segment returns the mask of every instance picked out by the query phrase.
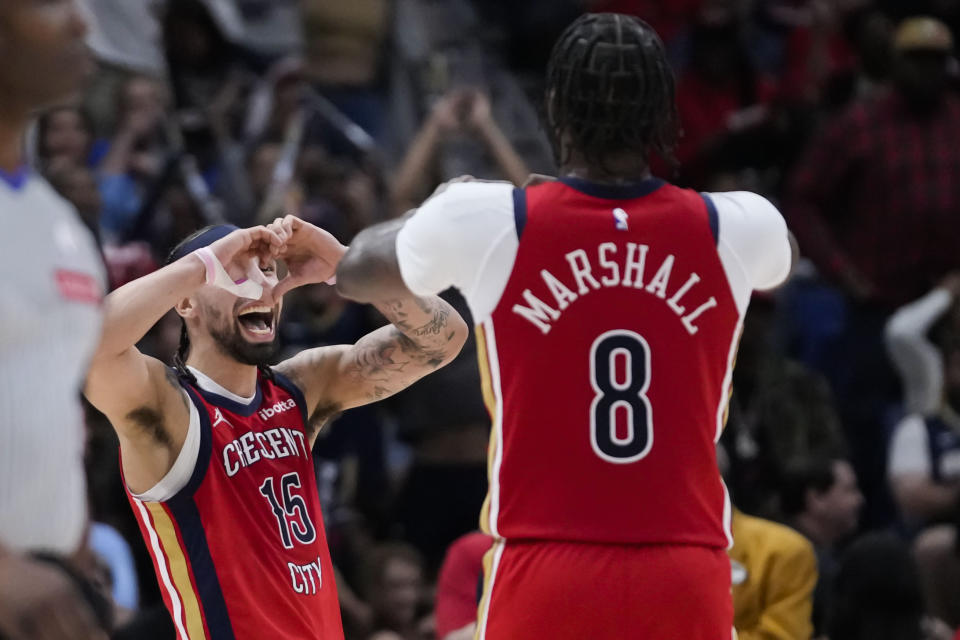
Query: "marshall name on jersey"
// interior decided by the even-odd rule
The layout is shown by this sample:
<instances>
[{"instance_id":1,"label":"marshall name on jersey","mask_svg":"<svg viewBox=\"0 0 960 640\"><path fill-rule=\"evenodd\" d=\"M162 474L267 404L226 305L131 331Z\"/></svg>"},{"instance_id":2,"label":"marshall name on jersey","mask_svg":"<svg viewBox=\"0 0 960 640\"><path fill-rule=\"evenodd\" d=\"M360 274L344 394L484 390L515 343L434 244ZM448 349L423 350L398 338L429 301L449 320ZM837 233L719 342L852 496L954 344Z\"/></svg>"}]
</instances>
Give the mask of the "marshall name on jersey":
<instances>
[{"instance_id":1,"label":"marshall name on jersey","mask_svg":"<svg viewBox=\"0 0 960 640\"><path fill-rule=\"evenodd\" d=\"M248 401L229 396L196 370L197 384L180 381L190 401L190 426L186 442L168 477L146 494L129 496L154 561L164 598L181 640L212 639L311 638L343 638L333 572L325 537L306 423L305 401L296 386L278 374L271 377L260 375L256 396ZM179 476L171 495L153 495L172 476Z\"/></svg>"},{"instance_id":2,"label":"marshall name on jersey","mask_svg":"<svg viewBox=\"0 0 960 640\"><path fill-rule=\"evenodd\" d=\"M547 269L539 270L543 285L553 302L552 306L528 288L522 291L522 302L513 303L512 311L531 323L544 334L549 333L553 322L559 320L565 310L580 298L602 288L621 287L642 290L663 301L691 336L699 331L696 323L702 314L717 306L716 297L702 294L696 288L702 276L681 264L677 264L674 254L667 254L648 281L645 279L650 245L631 242L606 242L599 243L587 250L580 248L563 255L569 268L559 277ZM683 283L675 287L671 286L671 279Z\"/></svg>"},{"instance_id":3,"label":"marshall name on jersey","mask_svg":"<svg viewBox=\"0 0 960 640\"><path fill-rule=\"evenodd\" d=\"M724 424L738 337L752 290L776 285L786 277L791 259L784 219L766 199L752 193L702 194L650 178L636 183L602 184L569 177L519 190L506 183L457 183L440 190L407 221L397 238L398 265L407 287L423 296L455 285L464 294L475 320L484 398L492 418L488 497L481 516L481 527L503 541L550 541L628 545L677 544L722 548L730 544L730 502L718 473L715 448Z\"/></svg>"}]
</instances>

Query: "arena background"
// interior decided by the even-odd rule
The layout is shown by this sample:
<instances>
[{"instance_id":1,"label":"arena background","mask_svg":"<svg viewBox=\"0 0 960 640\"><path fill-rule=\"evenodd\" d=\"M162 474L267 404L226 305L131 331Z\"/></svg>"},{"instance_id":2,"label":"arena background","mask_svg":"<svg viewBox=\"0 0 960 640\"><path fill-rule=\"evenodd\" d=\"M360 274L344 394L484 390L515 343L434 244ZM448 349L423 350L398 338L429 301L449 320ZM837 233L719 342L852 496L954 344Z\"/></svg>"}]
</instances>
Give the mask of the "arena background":
<instances>
[{"instance_id":1,"label":"arena background","mask_svg":"<svg viewBox=\"0 0 960 640\"><path fill-rule=\"evenodd\" d=\"M31 140L32 162L77 209L100 240L112 288L154 270L177 240L206 223L226 220L242 226L294 211L348 243L361 228L413 209L444 181L463 174L522 183L529 173L556 172L540 119L544 66L554 38L584 11L615 11L640 16L660 32L674 64L683 137L676 152L679 168L660 161L656 174L704 192L745 189L761 193L781 207L804 256L787 286L755 300L746 322L720 459L739 511L785 524L806 537L819 565L818 583L788 557L796 538L741 515L740 527L761 527L732 550L740 638L951 638L960 625L960 417L960 288L960 78L951 35L960 25L957 0L669 0L85 0L98 67L81 101L41 114ZM350 640L441 639L470 621L485 540L475 532L485 490L487 429L472 341L455 363L390 401L347 412L325 430L313 451L347 634ZM95 546L124 624L116 638L173 638L150 562L122 488L111 426L91 408L87 460ZM285 351L354 340L384 321L371 309L341 300L330 286L295 290L286 301L281 333ZM176 349L180 323L172 313L147 336L140 349L169 362Z\"/></svg>"}]
</instances>

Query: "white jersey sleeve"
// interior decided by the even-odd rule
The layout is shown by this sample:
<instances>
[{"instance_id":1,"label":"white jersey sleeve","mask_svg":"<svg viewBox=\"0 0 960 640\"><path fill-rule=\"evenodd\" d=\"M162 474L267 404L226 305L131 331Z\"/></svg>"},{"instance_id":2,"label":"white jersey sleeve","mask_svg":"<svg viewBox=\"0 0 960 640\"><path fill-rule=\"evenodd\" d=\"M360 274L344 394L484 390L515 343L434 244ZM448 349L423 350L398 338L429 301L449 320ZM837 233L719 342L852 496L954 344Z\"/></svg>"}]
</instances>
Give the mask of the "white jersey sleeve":
<instances>
[{"instance_id":1,"label":"white jersey sleeve","mask_svg":"<svg viewBox=\"0 0 960 640\"><path fill-rule=\"evenodd\" d=\"M400 272L407 287L417 295L431 295L455 286L467 301L476 322L482 322L492 313L508 281L519 245L514 216L514 185L504 182L463 182L451 184L425 202L398 233L396 247Z\"/></svg>"},{"instance_id":2,"label":"white jersey sleeve","mask_svg":"<svg viewBox=\"0 0 960 640\"><path fill-rule=\"evenodd\" d=\"M745 310L751 290L770 289L782 283L788 277L791 267L792 253L786 224L778 209L765 198L752 192L736 192L712 193L703 194L715 205L718 221L718 250L739 307Z\"/></svg>"},{"instance_id":3,"label":"white jersey sleeve","mask_svg":"<svg viewBox=\"0 0 960 640\"><path fill-rule=\"evenodd\" d=\"M954 305L953 295L946 289L936 288L923 297L898 309L889 320L885 328L885 340L888 353L897 369L904 387L904 401L908 411L929 415L939 410L943 401L944 373L943 355L940 350L928 337L929 329Z\"/></svg>"},{"instance_id":4,"label":"white jersey sleeve","mask_svg":"<svg viewBox=\"0 0 960 640\"><path fill-rule=\"evenodd\" d=\"M892 437L889 451L888 472L888 478L893 479L910 475L917 475L929 477L931 473L931 464L927 430L923 417L917 414L912 414L905 417L897 426Z\"/></svg>"}]
</instances>

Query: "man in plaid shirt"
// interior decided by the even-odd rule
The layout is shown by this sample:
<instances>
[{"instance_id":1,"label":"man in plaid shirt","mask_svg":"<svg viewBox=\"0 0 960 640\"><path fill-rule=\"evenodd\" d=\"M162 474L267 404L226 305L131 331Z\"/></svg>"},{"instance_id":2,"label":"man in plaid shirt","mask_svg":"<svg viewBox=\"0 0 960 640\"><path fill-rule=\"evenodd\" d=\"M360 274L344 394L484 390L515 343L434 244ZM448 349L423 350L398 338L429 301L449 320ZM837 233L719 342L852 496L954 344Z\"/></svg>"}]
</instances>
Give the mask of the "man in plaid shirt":
<instances>
[{"instance_id":1,"label":"man in plaid shirt","mask_svg":"<svg viewBox=\"0 0 960 640\"><path fill-rule=\"evenodd\" d=\"M789 186L783 209L803 251L825 276L836 281L855 300L876 302L887 311L921 296L950 269L960 267L956 228L960 199L960 98L947 91L947 67L954 40L945 24L930 18L906 19L895 32L896 68L895 89L874 99L858 102L825 126L820 136L812 142Z\"/></svg>"},{"instance_id":2,"label":"man in plaid shirt","mask_svg":"<svg viewBox=\"0 0 960 640\"><path fill-rule=\"evenodd\" d=\"M833 384L852 457L868 503L863 518L867 526L888 523L894 512L884 480L885 456L883 417L899 396L896 377L883 352L883 327L892 309L923 294L948 271L960 267L960 250L956 234L960 195L960 99L948 91L948 67L954 39L946 25L932 18L909 18L899 25L894 36L895 83L891 91L857 103L828 123L812 143L790 182L783 210L804 254L812 260L824 277L840 286L849 302L843 332L824 348L829 361L819 364ZM819 329L802 328L812 335L828 330L831 320L824 318Z\"/></svg>"}]
</instances>

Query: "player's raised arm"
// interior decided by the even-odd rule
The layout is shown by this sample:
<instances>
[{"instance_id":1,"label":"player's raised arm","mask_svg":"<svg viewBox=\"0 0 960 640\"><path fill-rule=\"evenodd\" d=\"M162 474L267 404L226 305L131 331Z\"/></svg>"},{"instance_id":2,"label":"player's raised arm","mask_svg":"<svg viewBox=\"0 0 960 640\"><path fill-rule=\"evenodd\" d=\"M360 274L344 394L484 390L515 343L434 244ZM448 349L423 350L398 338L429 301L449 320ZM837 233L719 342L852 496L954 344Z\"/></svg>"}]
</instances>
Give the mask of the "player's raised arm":
<instances>
[{"instance_id":1,"label":"player's raised arm","mask_svg":"<svg viewBox=\"0 0 960 640\"><path fill-rule=\"evenodd\" d=\"M124 285L109 295L105 300L102 338L92 360L84 393L92 404L107 415L121 434L133 423L142 426L143 411L156 410L173 399L171 411L180 411L184 420L171 420L167 423L186 423L187 409L177 400L179 392L165 381L167 370L163 363L139 352L135 345L166 312L180 304L207 282L234 290L239 295L259 298L264 288L255 282L262 279L255 261L279 252L282 242L276 234L263 227L231 231L226 227L224 237L205 248L188 254L153 273ZM238 285L237 280L248 280Z\"/></svg>"},{"instance_id":2,"label":"player's raised arm","mask_svg":"<svg viewBox=\"0 0 960 640\"><path fill-rule=\"evenodd\" d=\"M320 409L321 417L388 397L449 362L458 354L466 339L468 328L457 312L444 301L434 296L417 296L408 291L399 275L395 255L390 253L400 221L393 221L369 229L357 237L358 248L349 252L325 231L291 216L270 226L284 238L286 245L283 255L291 274L276 286L275 295L279 296L294 287L304 284L330 281L345 254L361 256L361 260L337 274L346 274L348 283L354 283L355 269L363 270L362 281L376 281L361 294L354 284L347 289L347 297L373 304L392 324L372 332L354 344L306 350L278 366L278 370L294 378L301 387L312 410Z\"/></svg>"}]
</instances>

